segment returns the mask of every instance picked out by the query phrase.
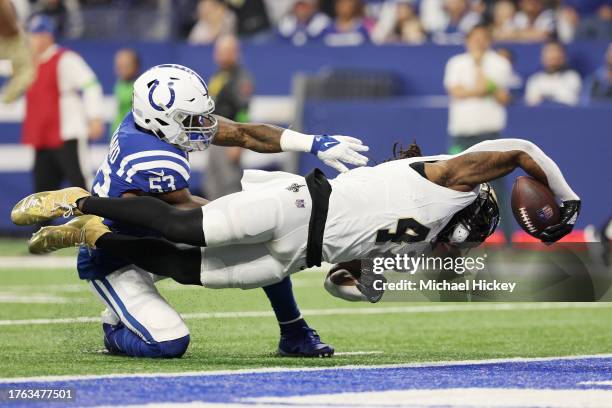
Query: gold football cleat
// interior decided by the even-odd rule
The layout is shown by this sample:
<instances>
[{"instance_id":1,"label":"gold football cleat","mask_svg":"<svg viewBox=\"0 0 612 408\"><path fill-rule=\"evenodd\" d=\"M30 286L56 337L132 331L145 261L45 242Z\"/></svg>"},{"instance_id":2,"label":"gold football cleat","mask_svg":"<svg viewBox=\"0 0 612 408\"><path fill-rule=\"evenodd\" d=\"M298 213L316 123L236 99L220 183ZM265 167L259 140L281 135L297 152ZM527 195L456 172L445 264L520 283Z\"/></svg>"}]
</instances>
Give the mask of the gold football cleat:
<instances>
[{"instance_id":1,"label":"gold football cleat","mask_svg":"<svg viewBox=\"0 0 612 408\"><path fill-rule=\"evenodd\" d=\"M28 244L29 252L35 254L42 254L52 252L64 248L84 245L90 248L95 248L95 244L99 237L112 231L102 222L103 218L92 215L85 215L76 218L65 224L57 226L52 226L44 227L34 233Z\"/></svg>"},{"instance_id":2,"label":"gold football cleat","mask_svg":"<svg viewBox=\"0 0 612 408\"><path fill-rule=\"evenodd\" d=\"M18 202L13 208L11 215L11 220L17 225L31 225L54 219L62 216L66 218L75 215L82 215L76 205L76 201L80 198L90 196L90 192L78 187L71 187L60 190L41 192L30 195Z\"/></svg>"}]
</instances>

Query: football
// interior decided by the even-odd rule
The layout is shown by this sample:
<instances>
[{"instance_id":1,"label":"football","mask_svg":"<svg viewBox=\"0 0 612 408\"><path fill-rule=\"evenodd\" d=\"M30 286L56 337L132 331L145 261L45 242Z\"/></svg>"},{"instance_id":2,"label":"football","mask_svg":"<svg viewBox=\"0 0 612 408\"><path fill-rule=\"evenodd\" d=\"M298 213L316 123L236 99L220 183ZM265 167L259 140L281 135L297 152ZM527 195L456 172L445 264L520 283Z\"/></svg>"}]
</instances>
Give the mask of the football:
<instances>
[{"instance_id":1,"label":"football","mask_svg":"<svg viewBox=\"0 0 612 408\"><path fill-rule=\"evenodd\" d=\"M520 176L515 181L512 189L511 204L514 216L519 225L528 233L535 237L546 228L559 222L560 214L560 210L551 191L548 187L531 177L527 176Z\"/></svg>"}]
</instances>

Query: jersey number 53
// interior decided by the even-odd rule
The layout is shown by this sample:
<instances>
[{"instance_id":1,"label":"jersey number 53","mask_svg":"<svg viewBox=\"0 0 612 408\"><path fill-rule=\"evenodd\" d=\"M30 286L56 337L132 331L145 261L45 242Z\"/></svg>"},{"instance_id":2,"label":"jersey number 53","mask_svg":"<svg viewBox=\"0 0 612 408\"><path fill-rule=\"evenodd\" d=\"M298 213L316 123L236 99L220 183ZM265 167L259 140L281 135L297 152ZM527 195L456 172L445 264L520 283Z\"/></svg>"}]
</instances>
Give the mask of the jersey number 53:
<instances>
[{"instance_id":1,"label":"jersey number 53","mask_svg":"<svg viewBox=\"0 0 612 408\"><path fill-rule=\"evenodd\" d=\"M173 175L163 175L165 176L149 177L149 187L151 192L158 193L162 193L176 190L175 184L175 180Z\"/></svg>"}]
</instances>

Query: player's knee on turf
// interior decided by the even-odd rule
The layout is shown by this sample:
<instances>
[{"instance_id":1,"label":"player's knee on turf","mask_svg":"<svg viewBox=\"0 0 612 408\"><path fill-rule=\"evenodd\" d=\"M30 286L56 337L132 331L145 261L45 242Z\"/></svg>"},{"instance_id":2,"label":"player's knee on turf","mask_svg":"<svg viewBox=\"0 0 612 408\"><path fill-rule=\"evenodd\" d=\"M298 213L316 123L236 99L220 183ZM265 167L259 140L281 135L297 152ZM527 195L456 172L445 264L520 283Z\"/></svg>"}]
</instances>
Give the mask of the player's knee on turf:
<instances>
[{"instance_id":1,"label":"player's knee on turf","mask_svg":"<svg viewBox=\"0 0 612 408\"><path fill-rule=\"evenodd\" d=\"M173 340L166 341L158 343L160 352L160 358L178 358L182 357L185 353L189 345L190 341L190 335L189 335Z\"/></svg>"},{"instance_id":2,"label":"player's knee on turf","mask_svg":"<svg viewBox=\"0 0 612 408\"><path fill-rule=\"evenodd\" d=\"M180 358L186 351L190 342L190 335L186 335L178 338L159 342L155 341L146 341L122 324L112 326L108 324L103 324L104 338L104 344L107 350L112 354L125 355L130 357L153 358Z\"/></svg>"}]
</instances>

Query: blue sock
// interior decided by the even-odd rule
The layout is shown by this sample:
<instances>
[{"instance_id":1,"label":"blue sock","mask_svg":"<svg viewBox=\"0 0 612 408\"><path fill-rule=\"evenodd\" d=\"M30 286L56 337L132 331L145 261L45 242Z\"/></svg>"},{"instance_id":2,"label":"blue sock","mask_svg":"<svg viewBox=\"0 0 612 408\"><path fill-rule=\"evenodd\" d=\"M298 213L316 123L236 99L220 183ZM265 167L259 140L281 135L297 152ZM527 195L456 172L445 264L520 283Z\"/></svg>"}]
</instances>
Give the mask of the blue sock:
<instances>
[{"instance_id":1,"label":"blue sock","mask_svg":"<svg viewBox=\"0 0 612 408\"><path fill-rule=\"evenodd\" d=\"M104 323L103 328L105 335L105 339L111 349L108 351L120 352L133 357L164 358L177 358L182 356L185 352L189 343L190 339L189 335L178 339L161 342L148 343L123 325L111 326Z\"/></svg>"},{"instance_id":2,"label":"blue sock","mask_svg":"<svg viewBox=\"0 0 612 408\"><path fill-rule=\"evenodd\" d=\"M292 283L289 277L287 277L280 282L263 288L270 302L280 326L282 332L288 329L294 328L299 321L299 327L307 326L305 321L301 318L301 314L296 302L292 289Z\"/></svg>"}]
</instances>

